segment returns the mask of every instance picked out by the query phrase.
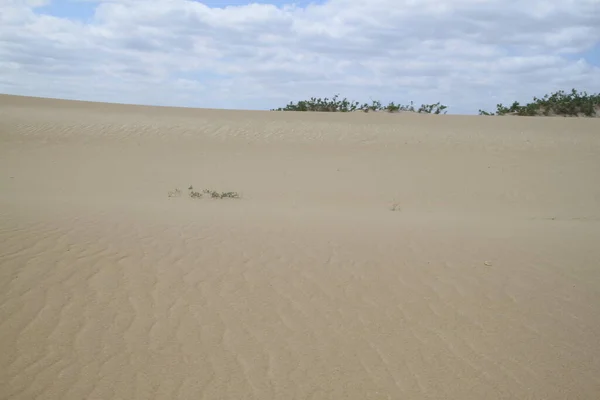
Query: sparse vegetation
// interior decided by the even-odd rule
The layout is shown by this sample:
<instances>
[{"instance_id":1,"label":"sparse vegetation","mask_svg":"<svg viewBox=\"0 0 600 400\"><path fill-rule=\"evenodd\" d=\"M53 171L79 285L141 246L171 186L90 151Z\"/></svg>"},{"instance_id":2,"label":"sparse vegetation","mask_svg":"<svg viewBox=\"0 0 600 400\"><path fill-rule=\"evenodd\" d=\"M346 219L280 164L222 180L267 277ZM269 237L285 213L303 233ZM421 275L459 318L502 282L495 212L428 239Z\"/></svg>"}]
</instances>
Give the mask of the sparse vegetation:
<instances>
[{"instance_id":1,"label":"sparse vegetation","mask_svg":"<svg viewBox=\"0 0 600 400\"><path fill-rule=\"evenodd\" d=\"M211 190L206 190L206 194L210 194L211 198L221 199L226 198L238 198L240 197L238 193L236 192L219 192Z\"/></svg>"},{"instance_id":2,"label":"sparse vegetation","mask_svg":"<svg viewBox=\"0 0 600 400\"><path fill-rule=\"evenodd\" d=\"M202 198L203 194L194 190L192 185L191 184L188 188L188 193L191 198L197 199Z\"/></svg>"},{"instance_id":3,"label":"sparse vegetation","mask_svg":"<svg viewBox=\"0 0 600 400\"><path fill-rule=\"evenodd\" d=\"M220 192L213 190L208 189L204 189L200 192L194 190L193 185L188 186L188 193L190 198L196 199L200 199L206 196L214 199L235 198L241 198L240 194L236 192ZM180 193L179 189L175 190ZM171 193L173 192L168 192ZM168 196L171 197L173 196Z\"/></svg>"},{"instance_id":4,"label":"sparse vegetation","mask_svg":"<svg viewBox=\"0 0 600 400\"><path fill-rule=\"evenodd\" d=\"M349 112L362 111L367 112L371 111L375 112L386 111L391 113L400 112L412 112L434 114L445 114L448 107L440 103L430 104L422 104L419 108L415 108L413 102L408 105L396 104L392 102L385 106L378 100L371 100L371 103L360 103L356 101L351 101L346 98L340 99L337 94L331 98L313 98L295 103L291 102L284 107L271 110L272 111L305 111L328 112Z\"/></svg>"},{"instance_id":5,"label":"sparse vegetation","mask_svg":"<svg viewBox=\"0 0 600 400\"><path fill-rule=\"evenodd\" d=\"M181 195L181 191L180 189L176 189L172 191L169 191L168 193L168 197L180 197Z\"/></svg>"},{"instance_id":6,"label":"sparse vegetation","mask_svg":"<svg viewBox=\"0 0 600 400\"><path fill-rule=\"evenodd\" d=\"M534 97L532 102L525 105L521 105L516 101L509 107L498 103L496 113L479 110L479 115L500 115L535 116L569 116L580 117L578 116L593 117L600 116L600 94L589 94L586 92L579 92L573 88L570 93L563 91L558 91L542 98Z\"/></svg>"},{"instance_id":7,"label":"sparse vegetation","mask_svg":"<svg viewBox=\"0 0 600 400\"><path fill-rule=\"evenodd\" d=\"M541 98L533 97L533 102L523 105L516 101L510 106L498 104L495 113L480 109L478 114L490 116L496 115L539 116L558 116L593 117L600 116L600 94L590 94L573 89L569 92L559 91ZM446 114L448 107L439 102L432 104L426 104L416 107L413 102L405 105L392 102L384 106L379 100L373 100L369 103L361 103L345 98L341 99L337 94L331 98L317 98L313 97L308 100L303 100L296 103L291 102L284 107L274 109L270 111L303 111L326 112L354 112L358 111L369 112L387 112L391 113L408 112L431 114Z\"/></svg>"},{"instance_id":8,"label":"sparse vegetation","mask_svg":"<svg viewBox=\"0 0 600 400\"><path fill-rule=\"evenodd\" d=\"M188 194L190 198L195 199L200 199L206 197L204 196L214 199L223 199L227 198L238 199L242 196L237 192L219 192L214 190L206 189L202 190L201 192L195 191L191 184L188 188ZM168 192L168 197L181 197L181 190L177 188L177 189Z\"/></svg>"}]
</instances>

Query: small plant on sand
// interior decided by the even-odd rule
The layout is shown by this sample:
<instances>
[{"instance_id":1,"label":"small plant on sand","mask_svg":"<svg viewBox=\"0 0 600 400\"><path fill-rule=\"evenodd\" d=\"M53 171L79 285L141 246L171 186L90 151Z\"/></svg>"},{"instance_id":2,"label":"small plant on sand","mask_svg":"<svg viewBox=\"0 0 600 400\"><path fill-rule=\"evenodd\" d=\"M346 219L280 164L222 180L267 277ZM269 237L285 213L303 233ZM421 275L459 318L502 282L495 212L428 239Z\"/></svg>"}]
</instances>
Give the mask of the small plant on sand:
<instances>
[{"instance_id":1,"label":"small plant on sand","mask_svg":"<svg viewBox=\"0 0 600 400\"><path fill-rule=\"evenodd\" d=\"M192 185L190 185L188 189L188 193L191 198L198 199L203 197L202 193L195 191L194 190Z\"/></svg>"},{"instance_id":2,"label":"small plant on sand","mask_svg":"<svg viewBox=\"0 0 600 400\"><path fill-rule=\"evenodd\" d=\"M590 117L595 117L600 116L600 94L590 94L572 89L570 93L561 90L541 98L534 97L532 102L522 106L517 100L509 107L498 103L496 113L479 110L479 115L495 115L540 116L572 116L577 117L581 116Z\"/></svg>"},{"instance_id":3,"label":"small plant on sand","mask_svg":"<svg viewBox=\"0 0 600 400\"><path fill-rule=\"evenodd\" d=\"M177 188L176 189L168 192L168 197L180 197L181 195L181 190Z\"/></svg>"},{"instance_id":4,"label":"small plant on sand","mask_svg":"<svg viewBox=\"0 0 600 400\"><path fill-rule=\"evenodd\" d=\"M236 198L236 199L241 197L239 193L235 192L220 192L213 190L207 189L203 189L201 192L195 191L191 184L188 189L188 193L190 198L197 199L201 199L206 195L213 199Z\"/></svg>"},{"instance_id":5,"label":"small plant on sand","mask_svg":"<svg viewBox=\"0 0 600 400\"><path fill-rule=\"evenodd\" d=\"M238 198L241 196L236 192L219 192L212 190L208 190L206 191L210 194L211 198L219 199L228 198Z\"/></svg>"}]
</instances>

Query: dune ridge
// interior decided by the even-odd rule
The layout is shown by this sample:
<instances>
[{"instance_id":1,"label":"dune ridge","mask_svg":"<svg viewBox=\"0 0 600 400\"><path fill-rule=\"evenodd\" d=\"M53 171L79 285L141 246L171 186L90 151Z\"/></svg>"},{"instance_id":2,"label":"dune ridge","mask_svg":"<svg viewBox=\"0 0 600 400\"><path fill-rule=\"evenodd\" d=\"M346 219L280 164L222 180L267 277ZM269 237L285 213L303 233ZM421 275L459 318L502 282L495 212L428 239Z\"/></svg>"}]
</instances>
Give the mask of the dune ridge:
<instances>
[{"instance_id":1,"label":"dune ridge","mask_svg":"<svg viewBox=\"0 0 600 400\"><path fill-rule=\"evenodd\" d=\"M395 114L340 114L183 109L82 102L0 95L0 398L13 399L402 399L596 399L600 389L600 186L595 183L600 169L600 121L593 119ZM191 199L186 194L189 186L242 193L241 199ZM179 188L181 197L169 197L168 192Z\"/></svg>"}]
</instances>

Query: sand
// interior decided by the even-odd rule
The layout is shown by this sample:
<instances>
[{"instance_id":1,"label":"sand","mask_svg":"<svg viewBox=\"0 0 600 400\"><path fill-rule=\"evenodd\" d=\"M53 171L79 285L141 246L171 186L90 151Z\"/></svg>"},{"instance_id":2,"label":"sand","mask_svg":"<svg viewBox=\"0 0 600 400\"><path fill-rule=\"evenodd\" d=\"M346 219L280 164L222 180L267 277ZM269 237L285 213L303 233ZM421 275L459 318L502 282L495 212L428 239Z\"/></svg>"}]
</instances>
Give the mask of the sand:
<instances>
[{"instance_id":1,"label":"sand","mask_svg":"<svg viewBox=\"0 0 600 400\"><path fill-rule=\"evenodd\" d=\"M598 399L600 389L600 120L571 118L306 113L181 109L78 102L2 95L0 99L0 399ZM188 187L239 192L241 199L189 198ZM179 198L167 195L180 188Z\"/></svg>"}]
</instances>

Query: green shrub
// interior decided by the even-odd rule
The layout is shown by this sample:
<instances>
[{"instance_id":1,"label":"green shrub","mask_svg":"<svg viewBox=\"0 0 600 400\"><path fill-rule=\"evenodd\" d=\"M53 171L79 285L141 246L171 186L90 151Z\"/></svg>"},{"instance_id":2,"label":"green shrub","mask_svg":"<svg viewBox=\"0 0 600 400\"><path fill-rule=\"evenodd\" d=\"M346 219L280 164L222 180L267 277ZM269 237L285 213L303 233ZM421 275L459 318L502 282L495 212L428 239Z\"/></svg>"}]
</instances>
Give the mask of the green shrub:
<instances>
[{"instance_id":1,"label":"green shrub","mask_svg":"<svg viewBox=\"0 0 600 400\"><path fill-rule=\"evenodd\" d=\"M509 107L498 103L496 113L479 110L479 115L503 115L534 116L550 116L554 115L565 116L580 116L593 117L600 114L600 94L590 94L573 89L569 94L561 90L541 98L533 97L533 102L523 105L516 101Z\"/></svg>"},{"instance_id":2,"label":"green shrub","mask_svg":"<svg viewBox=\"0 0 600 400\"><path fill-rule=\"evenodd\" d=\"M392 102L385 106L378 100L372 100L370 104L366 102L362 104L356 101L351 101L346 98L340 99L337 94L331 98L315 98L313 97L308 100L303 100L296 103L291 102L284 107L270 110L273 111L305 111L328 112L347 112L362 111L366 112L373 111L382 111L393 112L406 111L422 113L445 114L448 107L439 103L431 104L423 104L416 110L412 102L408 105L396 104Z\"/></svg>"}]
</instances>

